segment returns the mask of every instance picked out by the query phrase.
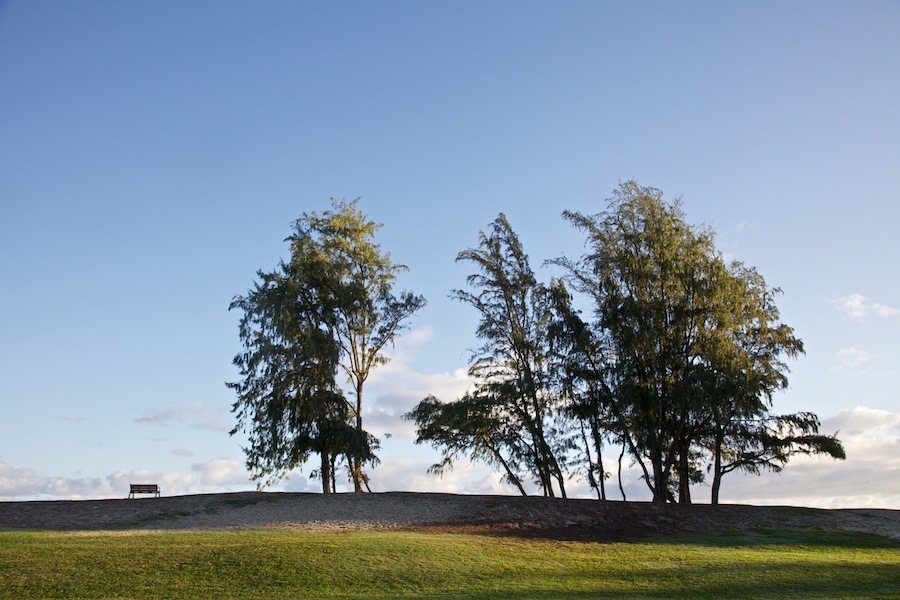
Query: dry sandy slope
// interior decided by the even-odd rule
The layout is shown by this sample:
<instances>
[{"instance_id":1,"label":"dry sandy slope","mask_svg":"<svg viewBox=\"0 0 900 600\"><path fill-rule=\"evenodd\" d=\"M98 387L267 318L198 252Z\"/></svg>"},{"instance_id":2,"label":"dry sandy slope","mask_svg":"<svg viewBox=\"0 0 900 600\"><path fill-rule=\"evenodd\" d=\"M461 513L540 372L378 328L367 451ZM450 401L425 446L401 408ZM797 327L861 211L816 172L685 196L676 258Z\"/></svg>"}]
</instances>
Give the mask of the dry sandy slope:
<instances>
[{"instance_id":1,"label":"dry sandy slope","mask_svg":"<svg viewBox=\"0 0 900 600\"><path fill-rule=\"evenodd\" d=\"M811 527L868 532L900 539L900 511L872 509L817 510L786 507L767 507L736 505L657 506L650 503L505 496L482 496L403 492L331 495L292 493L241 492L122 500L0 502L0 529L79 530L192 530L281 528L312 531L351 531L373 529L419 529L620 540L660 533L747 531L761 527L798 529Z\"/></svg>"}]
</instances>

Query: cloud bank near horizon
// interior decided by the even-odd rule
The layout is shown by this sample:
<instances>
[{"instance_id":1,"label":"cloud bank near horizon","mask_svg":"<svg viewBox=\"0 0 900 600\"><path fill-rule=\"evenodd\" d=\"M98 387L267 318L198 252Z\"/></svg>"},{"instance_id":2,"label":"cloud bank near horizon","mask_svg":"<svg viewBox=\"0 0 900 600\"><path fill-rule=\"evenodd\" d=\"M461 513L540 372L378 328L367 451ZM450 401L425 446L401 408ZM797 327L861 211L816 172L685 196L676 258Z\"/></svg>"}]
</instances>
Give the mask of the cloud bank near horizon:
<instances>
[{"instance_id":1,"label":"cloud bank near horizon","mask_svg":"<svg viewBox=\"0 0 900 600\"><path fill-rule=\"evenodd\" d=\"M791 462L781 474L765 473L759 476L732 474L724 478L722 502L769 505L791 505L824 508L881 508L900 509L900 413L858 406L823 421L822 432L836 432L845 445L848 458L844 461L813 457L801 457ZM219 458L193 463L187 471L156 472L144 470L121 470L98 477L62 477L46 475L27 468L8 464L0 458L0 501L30 500L123 498L127 496L129 483L159 483L165 496L255 490L255 485L240 460ZM512 487L501 482L501 475L481 465L462 462L441 478L426 472L433 461L424 456L410 456L401 458L384 458L382 464L371 471L374 492L399 491L474 494L516 494ZM632 468L624 472L623 482L627 500L649 500L649 493L637 470ZM297 470L272 491L317 492L321 485ZM572 497L595 497L595 493L582 482L570 481L568 492ZM607 483L607 497L612 500L622 499L614 473ZM709 488L701 486L693 489L694 502L709 502ZM605 457L608 470L615 470L615 457Z\"/></svg>"}]
</instances>

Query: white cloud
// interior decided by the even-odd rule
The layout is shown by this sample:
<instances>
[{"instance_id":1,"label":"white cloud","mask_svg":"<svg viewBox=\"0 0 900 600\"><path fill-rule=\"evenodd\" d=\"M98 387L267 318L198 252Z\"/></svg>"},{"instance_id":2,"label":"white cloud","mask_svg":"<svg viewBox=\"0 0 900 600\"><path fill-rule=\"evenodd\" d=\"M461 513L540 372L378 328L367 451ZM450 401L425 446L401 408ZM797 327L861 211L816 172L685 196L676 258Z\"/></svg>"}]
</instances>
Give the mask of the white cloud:
<instances>
[{"instance_id":1,"label":"white cloud","mask_svg":"<svg viewBox=\"0 0 900 600\"><path fill-rule=\"evenodd\" d=\"M206 406L199 400L192 405L173 405L158 411L151 412L135 420L135 424L154 426L166 426L174 422L184 422L195 428L216 431L229 431L232 427L227 416L227 410L223 408L211 408Z\"/></svg>"},{"instance_id":2,"label":"white cloud","mask_svg":"<svg viewBox=\"0 0 900 600\"><path fill-rule=\"evenodd\" d=\"M384 462L370 472L373 491L401 491L478 494L516 494L515 487L500 482L501 475L482 465L461 461L456 462L453 470L448 470L441 477L427 472L433 462L411 459L394 459Z\"/></svg>"},{"instance_id":3,"label":"white cloud","mask_svg":"<svg viewBox=\"0 0 900 600\"><path fill-rule=\"evenodd\" d=\"M387 346L382 353L390 360L387 364L378 366L372 370L371 375L376 381L397 372L408 372L410 364L416 355L433 337L433 329L424 327L402 332L396 339L393 346Z\"/></svg>"},{"instance_id":4,"label":"white cloud","mask_svg":"<svg viewBox=\"0 0 900 600\"><path fill-rule=\"evenodd\" d=\"M411 440L415 439L416 433L415 423L403 419L403 415L410 411L424 396L413 393L398 393L388 396L383 396L378 399L378 403L364 412L364 428L378 438L388 434L402 439Z\"/></svg>"},{"instance_id":5,"label":"white cloud","mask_svg":"<svg viewBox=\"0 0 900 600\"><path fill-rule=\"evenodd\" d=\"M404 340L404 345L408 347L417 348L425 344L433 338L434 332L430 327L422 327L420 328L416 328L404 333L402 337L398 338Z\"/></svg>"},{"instance_id":6,"label":"white cloud","mask_svg":"<svg viewBox=\"0 0 900 600\"><path fill-rule=\"evenodd\" d=\"M856 294L839 298L833 302L838 308L853 318L857 319L861 319L865 317L867 313L867 308L865 304L865 299L862 295Z\"/></svg>"},{"instance_id":7,"label":"white cloud","mask_svg":"<svg viewBox=\"0 0 900 600\"><path fill-rule=\"evenodd\" d=\"M106 476L107 480L116 497L127 497L129 493L129 486L133 483L157 483L160 487L161 493L168 496L188 494L194 492L194 486L198 482L198 478L195 474L178 472L163 472L147 470L121 470Z\"/></svg>"},{"instance_id":8,"label":"white cloud","mask_svg":"<svg viewBox=\"0 0 900 600\"><path fill-rule=\"evenodd\" d=\"M302 493L312 493L321 492L322 488L321 481L310 479L300 473L295 472L286 477L278 489L285 492Z\"/></svg>"},{"instance_id":9,"label":"white cloud","mask_svg":"<svg viewBox=\"0 0 900 600\"><path fill-rule=\"evenodd\" d=\"M393 377L376 380L367 392L369 399L364 414L364 423L366 430L377 436L387 433L410 440L415 438L415 423L403 420L402 416L412 410L418 403L429 395L433 395L444 401L452 401L461 397L472 384L466 369L458 369L454 371L434 374L420 374L405 368L401 370L396 370Z\"/></svg>"},{"instance_id":10,"label":"white cloud","mask_svg":"<svg viewBox=\"0 0 900 600\"><path fill-rule=\"evenodd\" d=\"M731 473L723 480L722 502L769 505L777 504L819 507L874 507L900 509L900 412L859 406L824 420L820 431L827 434L836 433L844 444L848 458L844 462L822 457L799 457L791 461L781 474L765 473L759 476ZM254 489L255 485L240 460L220 458L192 464L188 471L121 470L104 477L50 477L28 468L8 464L0 460L0 500L125 498L130 483L159 483L165 495L226 492ZM429 449L417 446L407 456L393 457L383 456L383 463L370 471L373 491L412 491L480 494L516 494L514 487L501 482L501 474L482 465L460 461L441 478L426 471L435 460ZM637 467L629 467L622 473L628 501L649 500L649 493ZM310 480L299 470L272 490L315 492L321 488L318 481ZM608 498L619 499L615 457L604 457L605 466L613 475L607 482ZM567 489L571 497L595 497L583 482L567 480ZM710 488L701 486L694 490L694 502L708 502ZM526 487L532 494L537 490L529 483Z\"/></svg>"},{"instance_id":11,"label":"white cloud","mask_svg":"<svg viewBox=\"0 0 900 600\"><path fill-rule=\"evenodd\" d=\"M14 499L17 497L29 497L38 495L44 493L47 485L48 479L32 470L9 465L0 459L0 498L5 499Z\"/></svg>"},{"instance_id":12,"label":"white cloud","mask_svg":"<svg viewBox=\"0 0 900 600\"><path fill-rule=\"evenodd\" d=\"M900 314L900 310L890 306L878 304L874 304L873 309L878 316L883 317L891 317Z\"/></svg>"},{"instance_id":13,"label":"white cloud","mask_svg":"<svg viewBox=\"0 0 900 600\"><path fill-rule=\"evenodd\" d=\"M453 371L434 373L421 373L412 368L413 356L432 339L431 329L416 329L407 333L388 354L390 362L373 370L366 383L365 396L364 427L374 435L381 436L386 433L410 440L415 438L415 427L413 423L403 420L402 416L411 410L428 395L433 395L445 401L451 401L461 397L473 383L464 367Z\"/></svg>"},{"instance_id":14,"label":"white cloud","mask_svg":"<svg viewBox=\"0 0 900 600\"><path fill-rule=\"evenodd\" d=\"M250 476L242 462L231 459L216 459L203 463L192 464L192 472L199 475L199 483L201 492L207 493L229 491L233 491L237 488L243 490L255 488L255 484L251 481Z\"/></svg>"},{"instance_id":15,"label":"white cloud","mask_svg":"<svg viewBox=\"0 0 900 600\"><path fill-rule=\"evenodd\" d=\"M759 227L757 222L744 219L739 222L731 228L731 232L732 232L738 235L749 234L757 231Z\"/></svg>"},{"instance_id":16,"label":"white cloud","mask_svg":"<svg viewBox=\"0 0 900 600\"><path fill-rule=\"evenodd\" d=\"M31 469L13 466L0 460L0 501L64 499L73 500L128 497L130 483L158 483L163 494L168 496L189 494L240 491L256 488L240 460L216 459L206 462L192 464L190 472L173 471L168 472L149 470L120 470L103 477L72 478L68 477L49 477Z\"/></svg>"},{"instance_id":17,"label":"white cloud","mask_svg":"<svg viewBox=\"0 0 900 600\"><path fill-rule=\"evenodd\" d=\"M867 440L890 438L900 434L900 413L893 413L886 410L876 409L860 406L852 409L843 411L834 417L827 419L823 422L823 428L838 430L846 437L853 439L857 443Z\"/></svg>"},{"instance_id":18,"label":"white cloud","mask_svg":"<svg viewBox=\"0 0 900 600\"><path fill-rule=\"evenodd\" d=\"M862 294L853 294L852 295L840 297L832 301L837 308L855 320L863 320L871 315L886 318L900 314L900 310L890 306L883 304L869 302Z\"/></svg>"},{"instance_id":19,"label":"white cloud","mask_svg":"<svg viewBox=\"0 0 900 600\"><path fill-rule=\"evenodd\" d=\"M426 373L416 371L411 367L415 357L431 339L433 334L429 328L411 330L398 339L395 347L389 349L384 353L389 359L388 363L373 369L366 385L375 388L384 386L395 387L400 383L407 387L411 385L416 389L427 389L435 395L444 394L449 395L463 393L471 383L467 375L467 369L461 368L450 372Z\"/></svg>"},{"instance_id":20,"label":"white cloud","mask_svg":"<svg viewBox=\"0 0 900 600\"><path fill-rule=\"evenodd\" d=\"M853 369L861 366L873 358L873 354L854 346L839 350L835 355L834 359L835 361L830 370L835 372Z\"/></svg>"},{"instance_id":21,"label":"white cloud","mask_svg":"<svg viewBox=\"0 0 900 600\"><path fill-rule=\"evenodd\" d=\"M0 459L0 500L37 499L46 497L72 499L93 498L111 495L111 489L99 478L82 478L48 477L31 469L10 465Z\"/></svg>"},{"instance_id":22,"label":"white cloud","mask_svg":"<svg viewBox=\"0 0 900 600\"><path fill-rule=\"evenodd\" d=\"M490 495L519 495L516 487L502 480L502 473L492 470L483 464L460 460L454 462L454 468L439 476L427 472L433 461L409 458L387 460L370 472L372 489L377 492L394 491L406 491ZM642 479L638 468L628 468L627 463L623 473L623 487L628 501L646 501L651 499L649 489ZM573 498L597 498L597 492L591 489L586 482L575 479L566 479L567 496ZM607 469L613 472L605 485L608 499L622 499L618 484L615 458L604 457ZM522 485L530 495L540 495L540 490L531 480L525 480ZM706 498L697 498L702 502Z\"/></svg>"},{"instance_id":23,"label":"white cloud","mask_svg":"<svg viewBox=\"0 0 900 600\"><path fill-rule=\"evenodd\" d=\"M76 499L89 498L93 498L109 494L109 487L99 478L52 478L46 487L46 493L52 496Z\"/></svg>"}]
</instances>

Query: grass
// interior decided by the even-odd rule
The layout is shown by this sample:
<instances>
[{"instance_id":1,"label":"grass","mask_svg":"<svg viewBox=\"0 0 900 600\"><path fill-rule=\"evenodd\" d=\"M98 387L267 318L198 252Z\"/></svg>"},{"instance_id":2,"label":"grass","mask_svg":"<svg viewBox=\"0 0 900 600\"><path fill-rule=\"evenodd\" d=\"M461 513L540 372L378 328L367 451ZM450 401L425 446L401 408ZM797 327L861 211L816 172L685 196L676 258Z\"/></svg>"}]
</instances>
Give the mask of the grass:
<instances>
[{"instance_id":1,"label":"grass","mask_svg":"<svg viewBox=\"0 0 900 600\"><path fill-rule=\"evenodd\" d=\"M0 532L0 598L564 598L900 598L900 543L876 536L808 530L798 531L762 530L752 535L729 534L658 539L636 543L605 543L455 534L400 532L365 532L325 534L283 531L163 532Z\"/></svg>"}]
</instances>

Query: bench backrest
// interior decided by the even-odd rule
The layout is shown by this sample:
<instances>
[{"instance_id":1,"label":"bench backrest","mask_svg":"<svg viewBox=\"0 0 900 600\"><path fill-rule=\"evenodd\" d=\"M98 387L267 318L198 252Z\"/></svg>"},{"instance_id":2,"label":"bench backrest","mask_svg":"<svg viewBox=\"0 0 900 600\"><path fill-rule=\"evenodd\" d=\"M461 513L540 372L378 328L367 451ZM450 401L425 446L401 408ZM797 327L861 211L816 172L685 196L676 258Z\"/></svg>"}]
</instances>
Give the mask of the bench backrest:
<instances>
[{"instance_id":1,"label":"bench backrest","mask_svg":"<svg viewBox=\"0 0 900 600\"><path fill-rule=\"evenodd\" d=\"M159 493L159 488L158 484L130 484L130 493Z\"/></svg>"}]
</instances>

